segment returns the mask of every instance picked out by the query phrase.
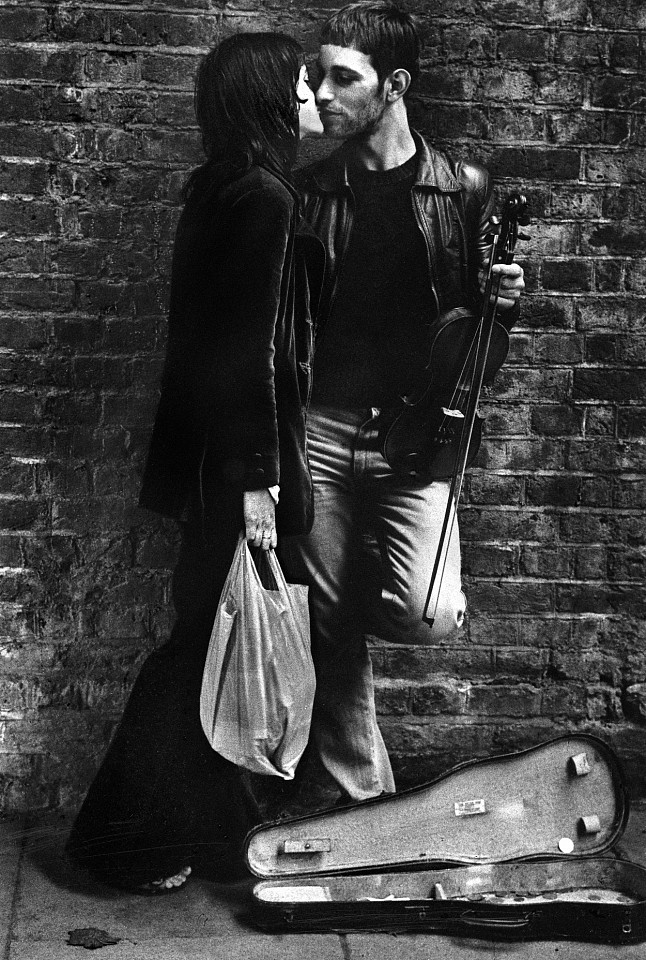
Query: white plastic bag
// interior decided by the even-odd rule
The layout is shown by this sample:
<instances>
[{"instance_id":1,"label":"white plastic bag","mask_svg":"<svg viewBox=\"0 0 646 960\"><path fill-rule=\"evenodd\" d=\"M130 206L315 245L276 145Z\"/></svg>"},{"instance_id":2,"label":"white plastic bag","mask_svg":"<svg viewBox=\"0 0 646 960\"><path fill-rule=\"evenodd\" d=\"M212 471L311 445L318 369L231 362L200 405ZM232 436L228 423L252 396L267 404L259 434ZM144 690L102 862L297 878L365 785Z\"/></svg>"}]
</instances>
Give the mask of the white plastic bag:
<instances>
[{"instance_id":1,"label":"white plastic bag","mask_svg":"<svg viewBox=\"0 0 646 960\"><path fill-rule=\"evenodd\" d=\"M306 585L287 585L273 550L267 551L266 558L277 589L266 589L263 585L245 538L242 534L221 596L212 632L202 680L200 711L202 727L213 749L237 765L257 773L277 775L286 780L292 779L308 740L315 686L315 676L310 647L309 616Z\"/></svg>"}]
</instances>

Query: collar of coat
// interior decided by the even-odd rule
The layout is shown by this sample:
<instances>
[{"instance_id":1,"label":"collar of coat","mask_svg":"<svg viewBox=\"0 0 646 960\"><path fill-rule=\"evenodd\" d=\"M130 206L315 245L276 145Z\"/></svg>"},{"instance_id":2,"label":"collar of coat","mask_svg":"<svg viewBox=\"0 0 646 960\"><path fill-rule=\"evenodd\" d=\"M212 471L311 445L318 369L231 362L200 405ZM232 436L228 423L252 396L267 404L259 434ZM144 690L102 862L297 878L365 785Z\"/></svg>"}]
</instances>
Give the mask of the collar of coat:
<instances>
[{"instance_id":1,"label":"collar of coat","mask_svg":"<svg viewBox=\"0 0 646 960\"><path fill-rule=\"evenodd\" d=\"M461 187L445 155L433 149L417 131L412 129L411 132L417 148L418 164L416 186L432 188L441 192L458 192ZM315 165L311 172L312 178L322 192L337 192L341 188L349 186L348 177L348 161L352 148L347 142L319 164Z\"/></svg>"}]
</instances>

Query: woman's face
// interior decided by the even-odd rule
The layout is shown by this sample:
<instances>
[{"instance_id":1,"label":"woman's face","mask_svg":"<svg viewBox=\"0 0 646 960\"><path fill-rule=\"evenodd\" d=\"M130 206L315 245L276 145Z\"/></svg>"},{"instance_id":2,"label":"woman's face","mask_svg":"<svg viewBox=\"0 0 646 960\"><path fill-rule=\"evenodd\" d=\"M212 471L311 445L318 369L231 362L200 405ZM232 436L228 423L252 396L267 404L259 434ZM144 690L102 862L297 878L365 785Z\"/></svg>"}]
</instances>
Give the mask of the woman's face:
<instances>
[{"instance_id":1,"label":"woman's face","mask_svg":"<svg viewBox=\"0 0 646 960\"><path fill-rule=\"evenodd\" d=\"M323 126L316 106L314 93L309 85L309 80L306 65L302 65L300 70L297 88L297 95L299 102L299 130L300 138L311 136L323 135Z\"/></svg>"}]
</instances>

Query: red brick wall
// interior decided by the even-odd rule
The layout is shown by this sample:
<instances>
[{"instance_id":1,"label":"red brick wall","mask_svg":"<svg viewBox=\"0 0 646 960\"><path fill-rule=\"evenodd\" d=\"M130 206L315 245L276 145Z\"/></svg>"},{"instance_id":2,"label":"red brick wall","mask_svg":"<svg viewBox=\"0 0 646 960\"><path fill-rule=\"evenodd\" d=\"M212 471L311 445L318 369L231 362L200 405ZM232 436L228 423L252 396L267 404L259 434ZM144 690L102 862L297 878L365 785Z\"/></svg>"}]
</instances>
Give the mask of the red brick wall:
<instances>
[{"instance_id":1,"label":"red brick wall","mask_svg":"<svg viewBox=\"0 0 646 960\"><path fill-rule=\"evenodd\" d=\"M424 648L374 646L382 723L402 784L422 780L460 760L529 745L568 729L595 731L619 748L636 790L643 790L646 705L644 614L646 355L646 221L644 142L646 12L639 0L439 0L410 4L424 22L428 59L412 112L415 124L442 145L488 163L505 191L522 186L531 200L534 222L522 251L529 287L522 323L513 335L510 357L486 400L488 440L466 484L462 520L470 617L468 628L453 644ZM199 56L223 31L286 28L314 50L318 24L330 8L284 0L226 4L208 0L49 2L0 0L0 803L0 811L76 804L97 764L143 657L169 632L168 588L176 544L174 530L137 510L136 498L163 356L170 251L182 179L201 153L192 118L191 82Z\"/></svg>"}]
</instances>

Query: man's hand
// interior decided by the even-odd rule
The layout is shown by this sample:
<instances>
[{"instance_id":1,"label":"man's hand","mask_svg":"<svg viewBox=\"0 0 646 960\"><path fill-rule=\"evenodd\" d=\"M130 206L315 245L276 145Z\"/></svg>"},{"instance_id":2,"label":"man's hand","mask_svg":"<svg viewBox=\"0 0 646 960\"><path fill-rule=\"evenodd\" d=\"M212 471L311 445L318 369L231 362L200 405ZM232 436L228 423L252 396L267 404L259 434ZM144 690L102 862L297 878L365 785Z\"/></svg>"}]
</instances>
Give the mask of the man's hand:
<instances>
[{"instance_id":1,"label":"man's hand","mask_svg":"<svg viewBox=\"0 0 646 960\"><path fill-rule=\"evenodd\" d=\"M492 270L493 275L500 274L502 278L497 302L499 310L504 311L512 309L519 301L522 292L525 288L524 275L522 267L518 263L506 264L501 263L493 265ZM481 291L484 292L485 280L487 265L486 265L480 276Z\"/></svg>"},{"instance_id":2,"label":"man's hand","mask_svg":"<svg viewBox=\"0 0 646 960\"><path fill-rule=\"evenodd\" d=\"M266 550L277 547L277 535L275 523L275 503L268 489L258 489L260 490L245 491L243 497L243 510L245 526L245 535L249 544Z\"/></svg>"}]
</instances>

